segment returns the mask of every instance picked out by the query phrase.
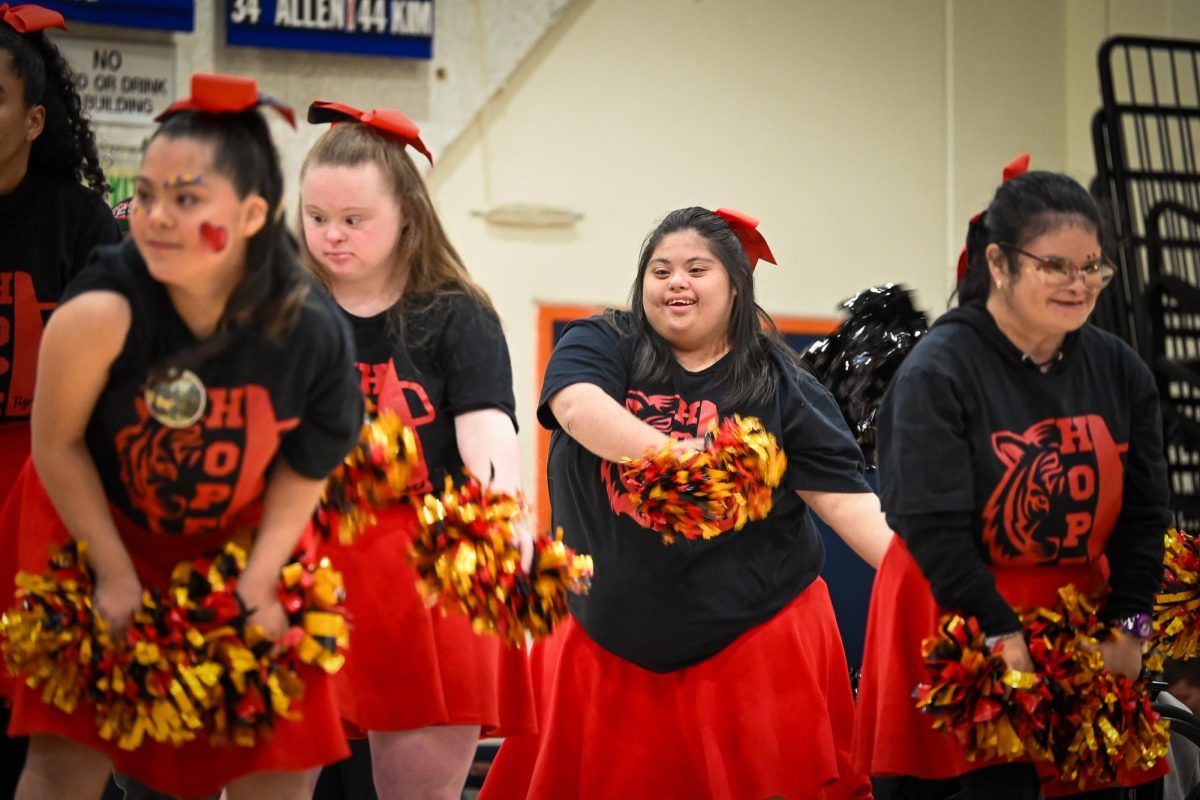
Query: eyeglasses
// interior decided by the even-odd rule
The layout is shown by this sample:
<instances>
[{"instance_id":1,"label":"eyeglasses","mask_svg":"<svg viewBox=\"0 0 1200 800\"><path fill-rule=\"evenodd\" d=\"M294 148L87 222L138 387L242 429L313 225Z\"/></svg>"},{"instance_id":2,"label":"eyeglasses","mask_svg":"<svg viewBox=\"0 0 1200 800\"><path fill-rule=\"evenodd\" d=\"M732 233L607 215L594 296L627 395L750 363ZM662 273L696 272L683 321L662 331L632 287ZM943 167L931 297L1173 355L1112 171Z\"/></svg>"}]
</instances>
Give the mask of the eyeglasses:
<instances>
[{"instance_id":1,"label":"eyeglasses","mask_svg":"<svg viewBox=\"0 0 1200 800\"><path fill-rule=\"evenodd\" d=\"M1057 256L1039 256L1007 243L997 242L998 246L1025 256L1037 262L1036 271L1044 284L1055 287L1065 287L1073 283L1077 276L1082 279L1084 285L1090 288L1100 289L1108 285L1114 277L1117 268L1107 258L1103 257L1078 265L1068 258Z\"/></svg>"}]
</instances>

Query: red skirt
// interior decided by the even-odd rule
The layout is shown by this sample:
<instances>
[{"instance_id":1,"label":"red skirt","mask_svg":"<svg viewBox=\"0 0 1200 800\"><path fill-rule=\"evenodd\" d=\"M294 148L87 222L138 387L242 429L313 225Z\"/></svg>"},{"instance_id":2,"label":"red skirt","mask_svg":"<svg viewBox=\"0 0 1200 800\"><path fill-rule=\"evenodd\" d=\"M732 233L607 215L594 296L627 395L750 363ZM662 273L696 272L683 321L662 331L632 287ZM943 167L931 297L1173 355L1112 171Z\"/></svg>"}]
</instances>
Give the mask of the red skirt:
<instances>
[{"instance_id":1,"label":"red skirt","mask_svg":"<svg viewBox=\"0 0 1200 800\"><path fill-rule=\"evenodd\" d=\"M954 738L933 729L930 717L917 710L911 692L926 676L921 649L922 640L934 634L939 617L945 613L934 601L929 585L899 537L894 538L877 573L871 599L854 735L854 755L856 767L875 776L909 775L927 779L947 779L1000 761L968 761ZM994 569L997 588L1011 606L1028 608L1054 605L1060 587L1072 582L1081 592L1092 593L1105 587L1105 564L1095 562L1073 567ZM1039 764L1046 796L1060 796L1104 787L1097 785L1083 788L1054 780L1051 765ZM1119 777L1120 785L1133 786L1166 774L1166 760L1151 772L1127 772Z\"/></svg>"},{"instance_id":2,"label":"red skirt","mask_svg":"<svg viewBox=\"0 0 1200 800\"><path fill-rule=\"evenodd\" d=\"M330 678L318 668L305 666L297 672L305 683L305 697L291 706L300 716L295 721L278 720L270 740L253 747L211 746L203 736L181 746L148 741L129 752L100 737L85 697L71 715L41 700L40 692L16 683L9 733L13 735L53 734L68 738L107 754L114 768L161 792L184 796L216 795L227 783L251 773L267 771L300 771L338 761L349 755L333 696ZM17 535L19 526L18 568L32 572L45 572L50 551L70 538L30 462L18 479L19 493L10 498L0 522L0 541ZM114 511L120 533L144 588L165 588L175 563L218 550L231 535L226 530L198 536L166 536L139 530Z\"/></svg>"},{"instance_id":3,"label":"red skirt","mask_svg":"<svg viewBox=\"0 0 1200 800\"><path fill-rule=\"evenodd\" d=\"M812 798L870 798L869 779L851 769L850 750L853 705L844 653L825 582L817 579L774 618L746 632L718 654L694 666L665 674L650 672L599 647L572 618L546 642L535 649L534 658L539 696L539 734L506 739L480 793L481 800L638 797L732 798L748 800L771 797L805 800Z\"/></svg>"},{"instance_id":4,"label":"red skirt","mask_svg":"<svg viewBox=\"0 0 1200 800\"><path fill-rule=\"evenodd\" d=\"M344 576L351 636L346 666L333 678L340 712L351 725L366 731L402 731L442 725L480 725L484 737L533 732L536 724L527 652L504 645L497 636L475 634L465 614L428 608L416 587L418 576L406 558L417 521L411 506L401 505L378 512L379 522L346 548L332 541L321 546Z\"/></svg>"},{"instance_id":5,"label":"red skirt","mask_svg":"<svg viewBox=\"0 0 1200 800\"><path fill-rule=\"evenodd\" d=\"M30 454L30 429L28 423L7 423L0 426L0 520L2 520L8 499L16 493L20 474ZM12 607L17 569L17 538L15 525L11 531L0 522L0 610ZM0 698L12 698L13 679L0 660Z\"/></svg>"}]
</instances>

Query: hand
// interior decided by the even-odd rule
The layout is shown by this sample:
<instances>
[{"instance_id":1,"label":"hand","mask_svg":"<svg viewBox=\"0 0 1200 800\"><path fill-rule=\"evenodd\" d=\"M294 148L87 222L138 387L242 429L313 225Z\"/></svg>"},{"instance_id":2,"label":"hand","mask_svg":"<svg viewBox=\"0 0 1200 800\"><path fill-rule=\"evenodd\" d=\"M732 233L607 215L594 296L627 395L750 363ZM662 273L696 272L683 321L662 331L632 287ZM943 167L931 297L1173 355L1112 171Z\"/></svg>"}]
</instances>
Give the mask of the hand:
<instances>
[{"instance_id":1,"label":"hand","mask_svg":"<svg viewBox=\"0 0 1200 800\"><path fill-rule=\"evenodd\" d=\"M265 585L253 580L246 580L243 574L243 580L239 581L237 592L248 613L247 626L258 625L268 640L277 641L286 634L289 624L286 613L277 595L275 582Z\"/></svg>"},{"instance_id":2,"label":"hand","mask_svg":"<svg viewBox=\"0 0 1200 800\"><path fill-rule=\"evenodd\" d=\"M1142 670L1142 641L1136 637L1118 632L1112 639L1100 643L1097 648L1102 656L1105 669L1131 679L1136 679Z\"/></svg>"},{"instance_id":3,"label":"hand","mask_svg":"<svg viewBox=\"0 0 1200 800\"><path fill-rule=\"evenodd\" d=\"M682 458L695 452L702 451L706 448L706 442L704 438L700 437L690 437L692 438L674 439L671 440L671 449L677 458Z\"/></svg>"},{"instance_id":4,"label":"hand","mask_svg":"<svg viewBox=\"0 0 1200 800\"><path fill-rule=\"evenodd\" d=\"M1035 667L1022 633L1018 632L997 641L992 648L992 652L1002 657L1010 669L1028 673L1035 671Z\"/></svg>"},{"instance_id":5,"label":"hand","mask_svg":"<svg viewBox=\"0 0 1200 800\"><path fill-rule=\"evenodd\" d=\"M114 576L97 575L93 599L93 609L106 623L114 643L123 640L132 616L142 606L142 587L136 573L130 571Z\"/></svg>"},{"instance_id":6,"label":"hand","mask_svg":"<svg viewBox=\"0 0 1200 800\"><path fill-rule=\"evenodd\" d=\"M534 551L534 537L528 517L513 522L513 541L520 551L520 563L523 573L530 573Z\"/></svg>"}]
</instances>

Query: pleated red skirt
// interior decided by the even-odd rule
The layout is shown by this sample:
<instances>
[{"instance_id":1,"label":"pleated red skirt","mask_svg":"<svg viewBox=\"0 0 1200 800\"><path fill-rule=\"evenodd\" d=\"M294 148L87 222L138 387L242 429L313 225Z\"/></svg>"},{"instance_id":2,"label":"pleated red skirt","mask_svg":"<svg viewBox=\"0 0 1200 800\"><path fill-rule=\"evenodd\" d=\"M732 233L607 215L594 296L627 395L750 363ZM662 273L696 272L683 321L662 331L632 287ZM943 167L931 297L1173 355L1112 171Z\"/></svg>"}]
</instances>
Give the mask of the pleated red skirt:
<instances>
[{"instance_id":1,"label":"pleated red skirt","mask_svg":"<svg viewBox=\"0 0 1200 800\"><path fill-rule=\"evenodd\" d=\"M7 423L0 426L0 515L10 495L14 494L19 475L30 455L30 429L28 423ZM14 531L10 537L0 528L0 609L11 608L17 569L17 539ZM2 661L0 661L0 698L12 698L13 678L7 671Z\"/></svg>"},{"instance_id":2,"label":"pleated red skirt","mask_svg":"<svg viewBox=\"0 0 1200 800\"><path fill-rule=\"evenodd\" d=\"M602 800L619 797L709 798L747 800L780 797L796 800L871 797L869 779L851 768L850 749L853 705L844 653L825 582L818 579L773 618L743 634L720 653L694 666L665 674L650 672L597 646L573 619L533 652L539 697L539 734L506 739L480 793L481 800L528 798Z\"/></svg>"},{"instance_id":3,"label":"pleated red skirt","mask_svg":"<svg viewBox=\"0 0 1200 800\"><path fill-rule=\"evenodd\" d=\"M926 678L920 643L934 634L939 617L945 613L934 601L929 585L899 537L894 537L876 576L870 606L854 736L854 762L858 769L875 776L909 775L927 779L947 779L998 762L968 761L954 738L933 729L930 717L918 711L911 696L916 685ZM995 569L997 587L1011 606L1026 608L1054 605L1059 587L1071 584L1084 593L1093 593L1105 587L1105 564L1096 562L1088 565L1046 568ZM1099 785L1083 787L1056 781L1050 765L1038 765L1044 781L1043 792L1048 796L1060 796L1103 787ZM1133 786L1166 774L1167 765L1164 759L1153 772L1132 771L1119 775L1120 785Z\"/></svg>"},{"instance_id":4,"label":"pleated red skirt","mask_svg":"<svg viewBox=\"0 0 1200 800\"><path fill-rule=\"evenodd\" d=\"M349 755L328 676L318 668L304 666L298 673L305 683L305 696L291 707L299 713L296 721L279 720L270 739L254 747L212 746L203 736L181 746L147 741L134 751L123 750L98 735L90 706L84 697L71 715L42 701L40 692L17 682L14 688L13 710L9 730L10 735L52 734L65 737L105 753L113 762L114 768L159 791L187 797L217 794L230 781L252 773L267 771L298 771L333 763ZM19 476L15 492L0 516L0 542L18 536L17 567L30 572L45 572L50 551L70 538L30 462ZM231 535L227 530L198 536L166 536L139 530L114 511L119 530L144 588L166 587L175 563L218 550Z\"/></svg>"},{"instance_id":5,"label":"pleated red skirt","mask_svg":"<svg viewBox=\"0 0 1200 800\"><path fill-rule=\"evenodd\" d=\"M333 678L340 712L350 724L366 731L402 731L442 725L481 725L483 737L533 732L536 724L529 661L526 651L507 646L496 636L475 634L465 614L428 607L416 588L418 577L406 558L417 522L413 510L405 504L379 512L379 522L349 546L325 542L322 547L343 574L351 629L349 653L344 668Z\"/></svg>"}]
</instances>

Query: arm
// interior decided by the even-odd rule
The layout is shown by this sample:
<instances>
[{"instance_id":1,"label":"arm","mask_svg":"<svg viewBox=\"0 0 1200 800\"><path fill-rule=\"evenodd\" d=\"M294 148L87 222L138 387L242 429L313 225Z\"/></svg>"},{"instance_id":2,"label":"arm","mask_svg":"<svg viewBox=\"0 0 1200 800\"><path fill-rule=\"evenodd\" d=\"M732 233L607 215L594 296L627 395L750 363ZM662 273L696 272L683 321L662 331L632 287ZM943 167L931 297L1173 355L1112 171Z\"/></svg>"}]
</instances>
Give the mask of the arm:
<instances>
[{"instance_id":1,"label":"arm","mask_svg":"<svg viewBox=\"0 0 1200 800\"><path fill-rule=\"evenodd\" d=\"M270 639L279 639L287 630L286 616L278 599L277 590L281 569L290 559L317 504L325 480L306 478L279 457L273 467L265 491L262 516L255 541L248 556L246 567L239 578L237 592L251 613L249 622L261 624Z\"/></svg>"},{"instance_id":2,"label":"arm","mask_svg":"<svg viewBox=\"0 0 1200 800\"><path fill-rule=\"evenodd\" d=\"M1131 426L1122 492L1122 509L1105 549L1111 572L1109 581L1111 592L1102 613L1110 623L1133 615L1152 613L1155 593L1161 583L1164 534L1170 524L1166 463L1163 456L1161 410L1153 377L1141 362L1137 361L1132 369L1125 370L1131 385ZM1142 642L1135 637L1119 634L1099 646L1107 668L1132 678L1140 672L1142 664Z\"/></svg>"},{"instance_id":3,"label":"arm","mask_svg":"<svg viewBox=\"0 0 1200 800\"><path fill-rule=\"evenodd\" d=\"M487 408L463 413L455 417L455 430L460 456L465 467L482 482L498 492L522 493L520 456L516 431L510 416L498 408ZM522 555L522 567L527 571L531 564L533 549L533 535L527 518L519 521L516 526L517 543Z\"/></svg>"},{"instance_id":4,"label":"arm","mask_svg":"<svg viewBox=\"0 0 1200 800\"><path fill-rule=\"evenodd\" d=\"M800 490L798 494L847 544L857 554L873 568L877 569L891 541L893 534L886 522L877 496L872 493L849 493Z\"/></svg>"},{"instance_id":5,"label":"arm","mask_svg":"<svg viewBox=\"0 0 1200 800\"><path fill-rule=\"evenodd\" d=\"M638 419L597 385L586 383L575 383L562 388L549 399L549 408L564 431L590 452L609 461L620 462L623 458L636 459L648 452L659 450L670 439L667 435Z\"/></svg>"},{"instance_id":6,"label":"arm","mask_svg":"<svg viewBox=\"0 0 1200 800\"><path fill-rule=\"evenodd\" d=\"M90 561L96 574L95 607L119 635L140 603L141 587L129 555L114 524L97 468L86 446L85 432L97 401L107 381L109 369L120 353L132 322L129 302L116 292L96 291L83 293L58 308L47 326L40 345L36 392L32 412L32 456L39 475L56 510L73 539L87 544Z\"/></svg>"}]
</instances>

